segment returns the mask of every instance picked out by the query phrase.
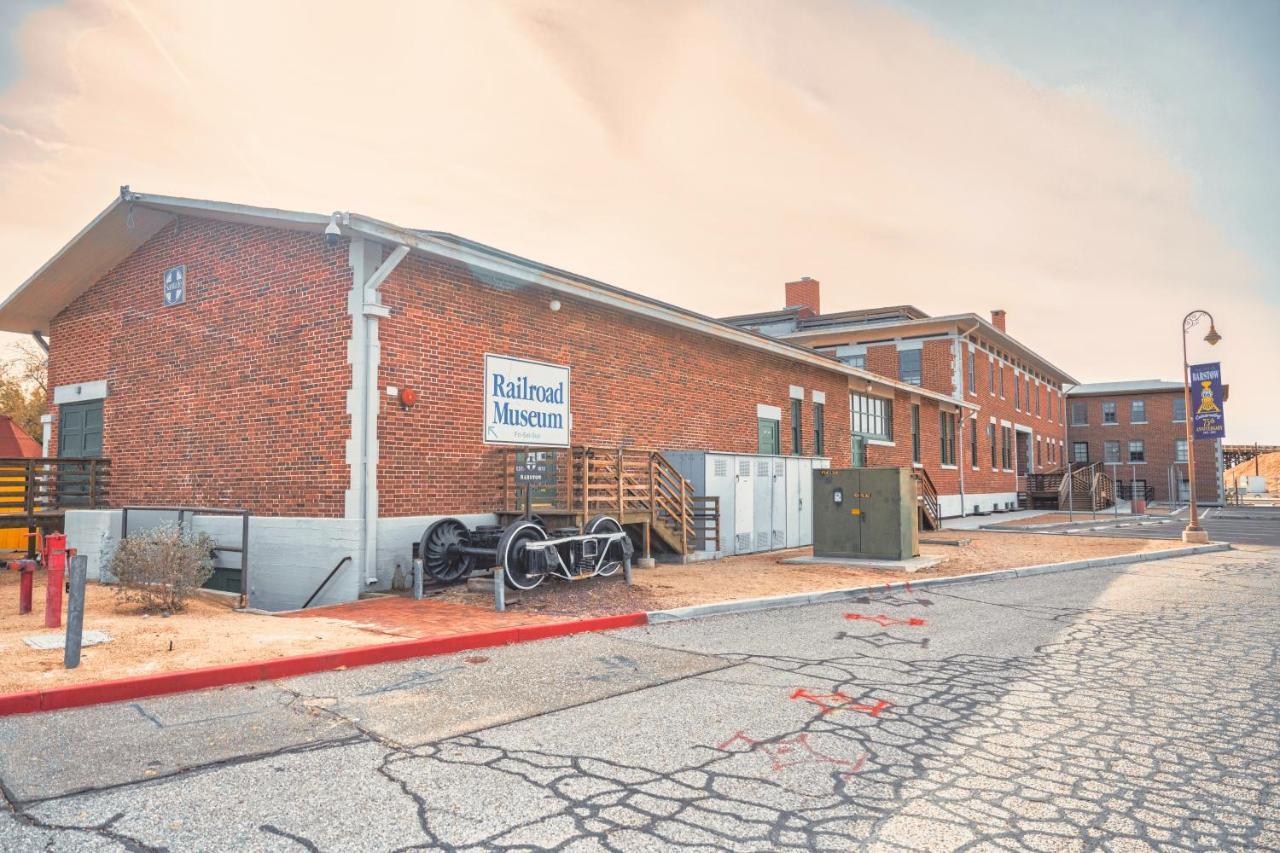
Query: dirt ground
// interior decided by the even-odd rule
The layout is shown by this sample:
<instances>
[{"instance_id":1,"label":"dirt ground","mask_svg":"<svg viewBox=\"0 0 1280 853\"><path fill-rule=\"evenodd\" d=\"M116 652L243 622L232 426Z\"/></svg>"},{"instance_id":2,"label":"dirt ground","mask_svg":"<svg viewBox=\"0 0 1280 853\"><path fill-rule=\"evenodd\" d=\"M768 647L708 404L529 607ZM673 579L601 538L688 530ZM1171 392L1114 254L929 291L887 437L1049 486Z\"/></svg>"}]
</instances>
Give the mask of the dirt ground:
<instances>
[{"instance_id":1,"label":"dirt ground","mask_svg":"<svg viewBox=\"0 0 1280 853\"><path fill-rule=\"evenodd\" d=\"M1002 521L996 516L989 524L994 526L1018 528L1043 525L1090 522L1094 517L1093 513L1086 512L1077 512L1073 515L1065 512L1052 512L1033 517L1021 518ZM1110 521L1116 518L1114 512L1099 510L1096 517L1100 521ZM1161 512L1148 508L1148 514L1167 514L1167 511ZM1131 514L1123 512L1118 515L1120 520L1124 520Z\"/></svg>"},{"instance_id":2,"label":"dirt ground","mask_svg":"<svg viewBox=\"0 0 1280 853\"><path fill-rule=\"evenodd\" d=\"M0 694L68 684L128 677L245 661L262 660L385 641L388 637L326 619L289 619L233 612L234 598L210 595L193 599L186 612L168 617L139 615L131 604L118 607L111 587L90 582L86 590L85 630L102 630L113 639L107 643L84 648L80 666L72 671L63 669L63 650L38 651L23 643L23 637L64 632L65 628L44 628L45 574L36 573L32 614L18 616L18 572L4 570L0 572Z\"/></svg>"},{"instance_id":3,"label":"dirt ground","mask_svg":"<svg viewBox=\"0 0 1280 853\"><path fill-rule=\"evenodd\" d=\"M508 593L508 608L551 615L582 616L664 609L720 601L843 588L901 580L957 575L1044 563L1109 556L1178 547L1180 542L1128 539L946 530L926 533L925 539L970 540L965 546L921 544L921 555L946 558L935 566L909 574L898 570L827 565L787 565L780 560L811 554L811 547L686 565L660 563L654 568L634 571L634 585L627 589L620 575L607 579L597 579L569 584L551 579L529 593ZM441 594L446 601L491 607L492 594L455 587Z\"/></svg>"},{"instance_id":4,"label":"dirt ground","mask_svg":"<svg viewBox=\"0 0 1280 853\"><path fill-rule=\"evenodd\" d=\"M374 624L378 605L361 608L344 620L320 615L290 618L233 611L234 598L208 594L192 600L186 612L168 617L141 615L133 605L118 605L111 587L90 583L86 595L85 629L105 631L112 641L83 649L81 666L74 670L62 669L63 650L37 651L22 643L23 637L64 631L43 628L44 573L36 576L33 614L17 616L18 573L0 570L0 694L77 683L276 658L431 635L430 618L445 616L438 630L445 635L504 616L492 612L492 594L453 587L430 599L441 604L422 625ZM850 587L899 580L963 574L1046 562L1114 555L1174 547L1180 543L1131 539L1075 537L971 531L941 531L928 534L929 539L971 540L963 546L923 544L921 554L943 556L942 563L909 575L895 570L822 565L784 565L779 560L810 553L802 549L685 565L667 564L634 572L635 586L626 587L621 575L570 584L552 579L530 593L508 593L508 619L514 623L534 617L582 617L671 608L702 603Z\"/></svg>"}]
</instances>

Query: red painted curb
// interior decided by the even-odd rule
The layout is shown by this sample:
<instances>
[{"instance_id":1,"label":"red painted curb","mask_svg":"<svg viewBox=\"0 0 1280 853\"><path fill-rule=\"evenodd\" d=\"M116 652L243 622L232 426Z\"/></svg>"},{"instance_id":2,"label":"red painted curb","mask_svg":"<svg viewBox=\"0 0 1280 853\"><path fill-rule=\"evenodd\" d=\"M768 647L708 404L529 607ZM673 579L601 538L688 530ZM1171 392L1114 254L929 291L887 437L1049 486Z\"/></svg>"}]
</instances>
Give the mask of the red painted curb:
<instances>
[{"instance_id":1,"label":"red painted curb","mask_svg":"<svg viewBox=\"0 0 1280 853\"><path fill-rule=\"evenodd\" d=\"M267 660L52 688L0 696L0 716L59 710L294 676L317 672L453 653L472 649L512 644L588 632L646 625L647 613L636 613L422 639L415 639Z\"/></svg>"}]
</instances>

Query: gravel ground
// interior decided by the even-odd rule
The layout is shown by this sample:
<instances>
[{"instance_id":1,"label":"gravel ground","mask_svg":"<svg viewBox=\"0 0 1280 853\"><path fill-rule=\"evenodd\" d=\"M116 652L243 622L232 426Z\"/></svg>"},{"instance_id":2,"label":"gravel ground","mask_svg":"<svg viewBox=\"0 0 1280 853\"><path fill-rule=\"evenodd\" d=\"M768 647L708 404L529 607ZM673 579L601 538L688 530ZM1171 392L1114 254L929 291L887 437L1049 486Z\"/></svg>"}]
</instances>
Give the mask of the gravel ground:
<instances>
[{"instance_id":1,"label":"gravel ground","mask_svg":"<svg viewBox=\"0 0 1280 853\"><path fill-rule=\"evenodd\" d=\"M942 530L926 533L927 540L969 541L961 545L921 544L921 555L944 557L942 562L909 575L897 570L829 565L785 565L780 560L813 553L810 547L685 565L660 563L656 568L634 571L634 585L628 589L620 576L568 584L550 579L532 592L508 595L508 606L545 614L583 616L665 609L714 602L871 585L889 581L966 574L1045 563L1094 558L1178 547L1180 543L1097 537L1067 537L1044 534L1009 535L1005 533ZM441 594L445 600L490 607L491 595L456 587Z\"/></svg>"}]
</instances>

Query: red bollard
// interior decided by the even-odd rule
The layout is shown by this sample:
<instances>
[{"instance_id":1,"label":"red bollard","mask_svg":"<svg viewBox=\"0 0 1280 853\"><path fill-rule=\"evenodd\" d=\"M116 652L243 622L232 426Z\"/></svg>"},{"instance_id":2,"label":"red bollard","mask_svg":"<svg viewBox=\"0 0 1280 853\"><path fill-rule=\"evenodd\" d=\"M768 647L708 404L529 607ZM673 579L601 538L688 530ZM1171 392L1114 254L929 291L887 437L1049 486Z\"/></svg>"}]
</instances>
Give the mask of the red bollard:
<instances>
[{"instance_id":1,"label":"red bollard","mask_svg":"<svg viewBox=\"0 0 1280 853\"><path fill-rule=\"evenodd\" d=\"M61 626L62 602L67 555L65 534L58 533L46 535L45 544L47 580L45 610L45 627L54 628Z\"/></svg>"},{"instance_id":2,"label":"red bollard","mask_svg":"<svg viewBox=\"0 0 1280 853\"><path fill-rule=\"evenodd\" d=\"M34 560L16 560L17 569L20 573L20 592L19 615L29 614L32 610L34 572L37 564Z\"/></svg>"}]
</instances>

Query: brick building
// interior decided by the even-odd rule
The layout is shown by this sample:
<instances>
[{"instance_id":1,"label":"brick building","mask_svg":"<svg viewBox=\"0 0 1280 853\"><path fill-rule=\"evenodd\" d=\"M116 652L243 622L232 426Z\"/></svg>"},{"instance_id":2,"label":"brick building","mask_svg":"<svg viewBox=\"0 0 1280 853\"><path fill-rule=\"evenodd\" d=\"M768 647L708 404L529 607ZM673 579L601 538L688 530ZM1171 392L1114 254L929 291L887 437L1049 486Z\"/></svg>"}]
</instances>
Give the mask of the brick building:
<instances>
[{"instance_id":1,"label":"brick building","mask_svg":"<svg viewBox=\"0 0 1280 853\"><path fill-rule=\"evenodd\" d=\"M1184 502L1189 499L1185 393L1182 382L1144 380L1076 385L1067 389L1068 414L1067 435L1069 459L1078 466L1099 463L1110 473L1114 472L1121 497L1127 497L1136 485L1136 494L1159 502ZM1196 442L1196 496L1200 504L1223 504L1223 456L1221 440Z\"/></svg>"},{"instance_id":2,"label":"brick building","mask_svg":"<svg viewBox=\"0 0 1280 853\"><path fill-rule=\"evenodd\" d=\"M902 383L892 396L868 391L852 399L854 464L912 464L926 471L941 495L942 515L949 517L1011 508L1026 503L1026 474L1048 472L1063 466L1066 437L1063 388L1076 380L1007 332L1005 311L992 311L990 321L972 313L932 317L912 306L895 306L822 314L820 308L820 284L808 277L786 284L786 307L778 311L726 318L726 322L835 357L841 362ZM963 414L953 415L945 408L931 413L920 404L925 392L939 393L957 404ZM888 414L896 427L882 430L880 419L858 421L860 407ZM905 444L895 425L910 424Z\"/></svg>"},{"instance_id":3,"label":"brick building","mask_svg":"<svg viewBox=\"0 0 1280 853\"><path fill-rule=\"evenodd\" d=\"M342 556L352 560L318 601L350 600L366 589L386 589L428 523L446 515L492 524L505 498L505 452L554 420L571 444L820 457L840 467L851 461L851 402L869 395L896 401L884 462L905 460L910 437L906 406L920 405L923 430L974 405L950 394L883 376L810 348L757 333L448 234L405 229L352 213L311 214L133 193L126 188L112 204L0 305L0 329L47 338L52 398L49 446L58 456L109 456L112 468L112 505L168 505L245 508L253 513L250 603L272 609L297 606ZM508 423L489 422L490 360L563 376L556 394L525 379L507 386L525 409L497 403ZM69 512L67 532L82 552L103 555L119 528L119 511ZM537 410L533 392L562 399L564 415ZM859 425L875 415L859 411Z\"/></svg>"}]
</instances>

